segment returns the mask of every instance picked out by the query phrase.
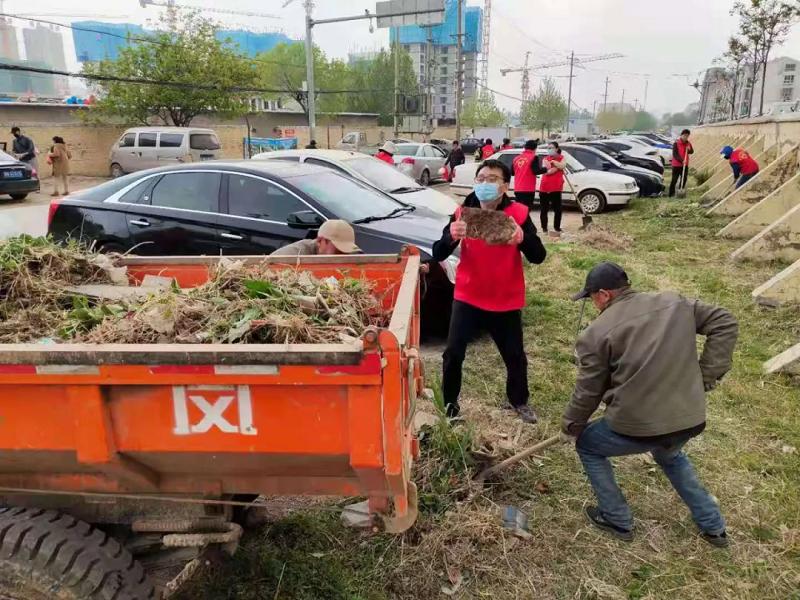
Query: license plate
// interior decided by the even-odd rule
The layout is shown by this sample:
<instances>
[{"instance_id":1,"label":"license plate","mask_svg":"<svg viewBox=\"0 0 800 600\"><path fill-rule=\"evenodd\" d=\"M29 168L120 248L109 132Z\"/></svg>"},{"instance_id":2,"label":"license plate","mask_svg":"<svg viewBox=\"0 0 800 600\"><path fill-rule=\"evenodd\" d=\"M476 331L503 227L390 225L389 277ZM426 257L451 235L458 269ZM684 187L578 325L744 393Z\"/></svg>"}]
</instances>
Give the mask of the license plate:
<instances>
[{"instance_id":1,"label":"license plate","mask_svg":"<svg viewBox=\"0 0 800 600\"><path fill-rule=\"evenodd\" d=\"M214 157L215 156L206 154L207 155L202 154L201 153L200 158L201 161L206 160L210 160L214 158Z\"/></svg>"},{"instance_id":2,"label":"license plate","mask_svg":"<svg viewBox=\"0 0 800 600\"><path fill-rule=\"evenodd\" d=\"M20 170L12 170L8 171L3 171L2 174L4 179L22 179L24 175L24 172Z\"/></svg>"}]
</instances>

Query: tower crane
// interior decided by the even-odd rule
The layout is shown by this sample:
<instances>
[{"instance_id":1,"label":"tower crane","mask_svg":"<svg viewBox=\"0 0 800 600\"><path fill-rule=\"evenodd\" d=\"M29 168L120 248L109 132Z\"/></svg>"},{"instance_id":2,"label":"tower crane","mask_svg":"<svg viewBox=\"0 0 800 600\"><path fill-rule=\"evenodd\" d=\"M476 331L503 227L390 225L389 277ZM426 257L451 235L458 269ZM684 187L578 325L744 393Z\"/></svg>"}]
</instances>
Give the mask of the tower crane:
<instances>
[{"instance_id":1,"label":"tower crane","mask_svg":"<svg viewBox=\"0 0 800 600\"><path fill-rule=\"evenodd\" d=\"M530 90L530 73L529 60L531 52L527 50L525 57L524 67L501 69L501 73L504 77L509 73L518 72L522 72L521 97L523 102L527 102L529 100Z\"/></svg>"},{"instance_id":2,"label":"tower crane","mask_svg":"<svg viewBox=\"0 0 800 600\"><path fill-rule=\"evenodd\" d=\"M228 9L208 7L201 7L193 5L181 4L177 3L173 0L139 0L139 3L142 8L149 6L157 6L171 8L184 8L195 9L207 12L212 12L222 14L237 15L255 17L281 19L279 15L249 11L244 11Z\"/></svg>"},{"instance_id":3,"label":"tower crane","mask_svg":"<svg viewBox=\"0 0 800 600\"><path fill-rule=\"evenodd\" d=\"M482 86L488 86L488 76L489 56L491 44L490 30L491 28L491 12L492 4L491 0L485 0L484 5L482 29L482 39L481 52L482 58L481 73L479 83Z\"/></svg>"}]
</instances>

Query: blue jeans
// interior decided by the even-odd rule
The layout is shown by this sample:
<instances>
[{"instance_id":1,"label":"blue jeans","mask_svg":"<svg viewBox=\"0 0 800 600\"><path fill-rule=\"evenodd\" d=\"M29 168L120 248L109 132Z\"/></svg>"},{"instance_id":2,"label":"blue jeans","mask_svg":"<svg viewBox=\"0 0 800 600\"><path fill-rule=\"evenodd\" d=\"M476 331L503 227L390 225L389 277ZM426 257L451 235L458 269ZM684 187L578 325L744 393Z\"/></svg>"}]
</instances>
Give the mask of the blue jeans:
<instances>
[{"instance_id":1,"label":"blue jeans","mask_svg":"<svg viewBox=\"0 0 800 600\"><path fill-rule=\"evenodd\" d=\"M682 449L689 438L679 440L668 447L650 442L640 442L619 435L612 431L603 418L588 425L576 441L576 449L596 496L600 513L607 521L620 528L628 530L633 529L633 518L629 507L616 481L609 457L630 455L650 452L679 495L689 508L695 522L702 531L712 534L721 534L725 529L725 523L718 506L700 482L692 465Z\"/></svg>"},{"instance_id":2,"label":"blue jeans","mask_svg":"<svg viewBox=\"0 0 800 600\"><path fill-rule=\"evenodd\" d=\"M740 176L737 180L736 184L735 189L737 189L742 186L758 174L758 172L746 175L740 175Z\"/></svg>"}]
</instances>

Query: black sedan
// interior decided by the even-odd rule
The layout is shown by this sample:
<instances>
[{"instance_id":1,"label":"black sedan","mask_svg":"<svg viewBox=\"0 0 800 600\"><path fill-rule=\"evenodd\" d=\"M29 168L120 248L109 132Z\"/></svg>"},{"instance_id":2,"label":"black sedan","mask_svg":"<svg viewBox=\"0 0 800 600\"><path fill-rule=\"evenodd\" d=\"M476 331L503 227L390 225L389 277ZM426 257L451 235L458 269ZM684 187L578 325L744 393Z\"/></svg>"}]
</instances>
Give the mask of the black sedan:
<instances>
[{"instance_id":1,"label":"black sedan","mask_svg":"<svg viewBox=\"0 0 800 600\"><path fill-rule=\"evenodd\" d=\"M464 138L460 140L460 145L462 149L466 155L474 154L478 148L480 148L484 145L483 140L473 137L468 138Z\"/></svg>"},{"instance_id":2,"label":"black sedan","mask_svg":"<svg viewBox=\"0 0 800 600\"><path fill-rule=\"evenodd\" d=\"M430 260L433 244L440 236L448 218L422 208L403 204L377 189L341 173L317 166L279 161L238 161L178 165L134 173L52 202L49 213L48 231L56 240L81 239L105 251L133 251L139 255L265 255L297 240L315 237L318 227L328 219L343 219L353 224L358 246L367 254L397 253L406 243L420 247L424 260ZM446 325L458 257L440 263L432 263L425 281L424 311L432 310Z\"/></svg>"},{"instance_id":3,"label":"black sedan","mask_svg":"<svg viewBox=\"0 0 800 600\"><path fill-rule=\"evenodd\" d=\"M600 150L586 145L576 144L562 144L561 147L566 150L575 158L588 169L605 171L629 176L636 180L639 190L639 195L643 197L650 197L662 195L664 188L663 177L655 172L636 166L626 165Z\"/></svg>"},{"instance_id":4,"label":"black sedan","mask_svg":"<svg viewBox=\"0 0 800 600\"><path fill-rule=\"evenodd\" d=\"M614 142L603 140L597 140L599 141L582 142L582 144L596 148L608 154L623 164L641 167L659 174L663 176L664 168L658 161L632 156L619 150L617 146Z\"/></svg>"},{"instance_id":5,"label":"black sedan","mask_svg":"<svg viewBox=\"0 0 800 600\"><path fill-rule=\"evenodd\" d=\"M36 171L29 165L14 158L4 152L0 151L0 196L4 195L8 195L15 200L24 200L28 194L39 191L40 187L40 183Z\"/></svg>"}]
</instances>

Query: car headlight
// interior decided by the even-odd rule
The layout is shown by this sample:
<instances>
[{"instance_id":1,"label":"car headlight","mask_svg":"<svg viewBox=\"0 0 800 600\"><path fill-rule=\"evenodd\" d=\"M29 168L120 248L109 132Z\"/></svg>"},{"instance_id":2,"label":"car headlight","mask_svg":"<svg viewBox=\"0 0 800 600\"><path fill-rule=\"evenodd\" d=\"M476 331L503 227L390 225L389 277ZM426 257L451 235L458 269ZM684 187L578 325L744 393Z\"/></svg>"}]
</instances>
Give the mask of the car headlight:
<instances>
[{"instance_id":1,"label":"car headlight","mask_svg":"<svg viewBox=\"0 0 800 600\"><path fill-rule=\"evenodd\" d=\"M627 183L626 184L626 189L633 189L637 187L636 183L634 182L629 182Z\"/></svg>"},{"instance_id":2,"label":"car headlight","mask_svg":"<svg viewBox=\"0 0 800 600\"><path fill-rule=\"evenodd\" d=\"M441 266L445 272L449 281L455 286L457 268L460 262L459 257L452 255L440 263Z\"/></svg>"}]
</instances>

